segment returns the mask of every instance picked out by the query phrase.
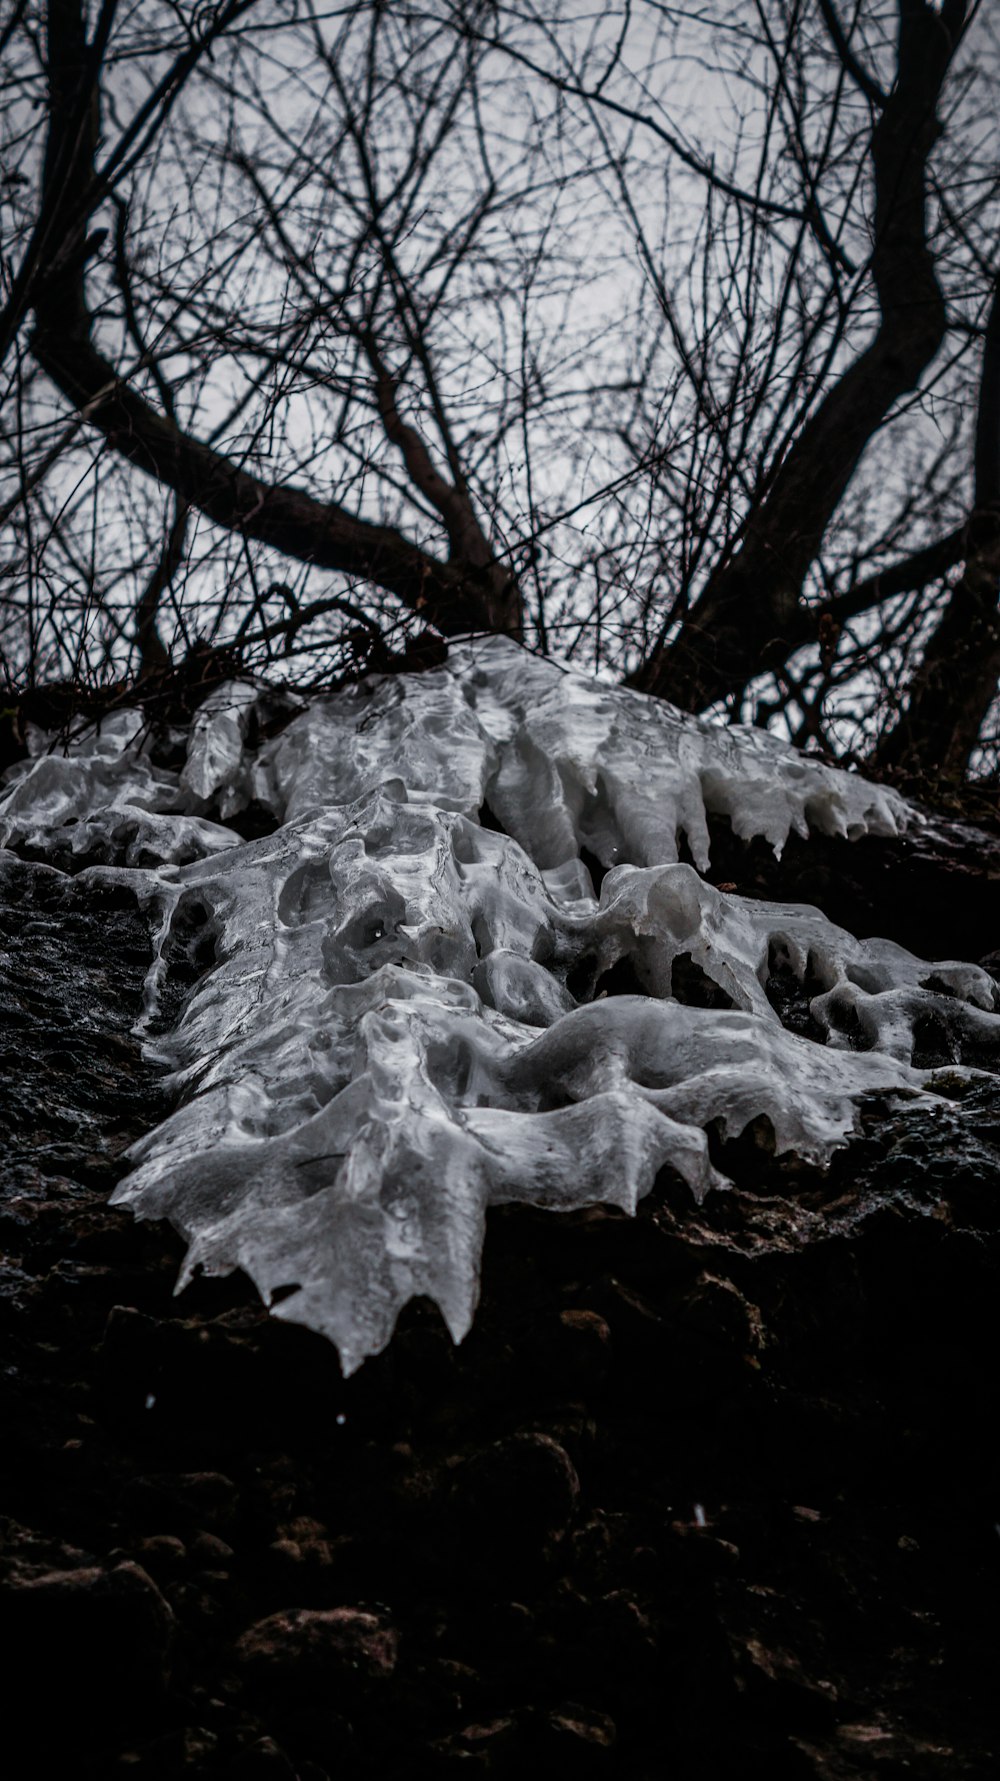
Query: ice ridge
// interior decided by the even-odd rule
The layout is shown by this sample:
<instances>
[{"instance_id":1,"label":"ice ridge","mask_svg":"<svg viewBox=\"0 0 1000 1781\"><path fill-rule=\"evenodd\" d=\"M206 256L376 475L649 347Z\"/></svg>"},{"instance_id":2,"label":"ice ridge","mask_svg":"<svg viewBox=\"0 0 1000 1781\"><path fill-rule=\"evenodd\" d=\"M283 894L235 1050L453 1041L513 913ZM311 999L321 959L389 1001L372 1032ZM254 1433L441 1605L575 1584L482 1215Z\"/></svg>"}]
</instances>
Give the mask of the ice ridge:
<instances>
[{"instance_id":1,"label":"ice ridge","mask_svg":"<svg viewBox=\"0 0 1000 1781\"><path fill-rule=\"evenodd\" d=\"M594 683L497 638L454 645L443 669L376 679L304 704L271 741L257 742L268 690L236 682L215 692L192 723L180 772L153 765L140 718L127 712L60 753L36 737L34 758L14 769L0 804L0 843L74 869L125 877L158 912L157 962L150 977L147 1046L172 1071L177 1108L137 1146L115 1199L143 1217L168 1217L189 1243L184 1275L245 1269L278 1316L320 1330L337 1344L346 1373L386 1346L401 1308L416 1294L433 1298L457 1341L474 1316L487 1207L511 1199L559 1210L605 1201L631 1211L668 1166L699 1196L724 1182L709 1156L708 1127L736 1137L752 1120L767 1120L777 1149L823 1164L852 1131L864 1095L926 1093L934 1081L912 1064L915 1035L930 1018L962 1068L1000 1050L1000 998L992 978L976 965L922 961L887 940L857 940L811 907L752 901L707 884L710 813L781 850L790 833L894 834L922 820L904 799L747 729L719 729L638 694ZM177 1020L157 1018L160 985L173 957L184 948L207 961ZM778 970L803 987L812 1037L786 1030L766 991ZM274 832L246 842L232 825L248 807L270 813ZM583 854L607 868L597 897ZM628 994L604 993L627 969ZM682 837L696 866L678 861Z\"/></svg>"}]
</instances>

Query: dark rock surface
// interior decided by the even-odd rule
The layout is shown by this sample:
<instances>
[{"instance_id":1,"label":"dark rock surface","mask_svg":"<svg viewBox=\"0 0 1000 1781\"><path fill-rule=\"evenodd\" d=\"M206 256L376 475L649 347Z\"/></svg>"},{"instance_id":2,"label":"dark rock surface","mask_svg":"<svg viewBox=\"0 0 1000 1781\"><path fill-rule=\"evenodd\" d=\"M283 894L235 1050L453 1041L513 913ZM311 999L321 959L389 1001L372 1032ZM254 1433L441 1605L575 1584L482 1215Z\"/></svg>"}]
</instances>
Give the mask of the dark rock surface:
<instances>
[{"instance_id":1,"label":"dark rock surface","mask_svg":"<svg viewBox=\"0 0 1000 1781\"><path fill-rule=\"evenodd\" d=\"M863 1134L827 1175L774 1161L749 1133L724 1159L739 1186L695 1209L681 1184L665 1177L633 1221L605 1208L559 1218L512 1206L490 1216L482 1306L471 1338L456 1351L430 1307L411 1306L389 1351L346 1383L322 1339L270 1320L245 1281L202 1282L173 1299L180 1240L107 1206L124 1150L162 1111L161 1089L131 1035L149 949L145 927L131 904L26 864L0 881L0 1045L2 1049L0 1573L7 1774L276 1781L464 1775L849 1781L995 1776L1000 1758L997 1699L1000 1484L992 1439L1000 1326L1000 1092L989 1082L929 1113L869 1109ZM887 867L833 847L794 853L780 887L748 850L718 872L764 894L814 898L840 920L865 907L885 930ZM948 911L905 907L908 926L998 946L974 853L947 868ZM945 870L909 857L905 868L929 896Z\"/></svg>"}]
</instances>

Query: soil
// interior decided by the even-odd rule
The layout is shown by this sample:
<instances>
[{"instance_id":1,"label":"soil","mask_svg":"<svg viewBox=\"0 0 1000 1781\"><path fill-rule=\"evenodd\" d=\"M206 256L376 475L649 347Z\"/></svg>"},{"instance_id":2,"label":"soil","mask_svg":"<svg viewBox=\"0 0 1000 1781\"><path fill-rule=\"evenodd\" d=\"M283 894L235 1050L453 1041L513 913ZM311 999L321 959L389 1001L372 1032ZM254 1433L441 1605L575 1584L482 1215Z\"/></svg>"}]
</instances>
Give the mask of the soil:
<instances>
[{"instance_id":1,"label":"soil","mask_svg":"<svg viewBox=\"0 0 1000 1781\"><path fill-rule=\"evenodd\" d=\"M107 1206L128 1146L164 1112L163 1086L133 1039L150 939L132 903L25 862L0 877L0 1048L5 1136L1 1168L0 1599L8 1776L264 1781L533 1774L649 1781L768 1776L773 1781L993 1777L998 1771L1000 1501L992 1425L1000 1327L1000 1082L927 1113L869 1106L862 1133L826 1175L774 1161L762 1132L749 1132L724 1158L738 1185L696 1208L681 1183L665 1175L633 1221L605 1209L558 1217L509 1206L490 1215L482 1304L471 1336L455 1350L431 1305L411 1305L388 1352L345 1383L323 1339L269 1318L246 1280L201 1281L174 1299L181 1239ZM811 898L860 931L939 935L968 957L997 948L996 880L963 830L920 859L897 847L793 846L779 871L759 851L721 848L717 876L755 894Z\"/></svg>"}]
</instances>

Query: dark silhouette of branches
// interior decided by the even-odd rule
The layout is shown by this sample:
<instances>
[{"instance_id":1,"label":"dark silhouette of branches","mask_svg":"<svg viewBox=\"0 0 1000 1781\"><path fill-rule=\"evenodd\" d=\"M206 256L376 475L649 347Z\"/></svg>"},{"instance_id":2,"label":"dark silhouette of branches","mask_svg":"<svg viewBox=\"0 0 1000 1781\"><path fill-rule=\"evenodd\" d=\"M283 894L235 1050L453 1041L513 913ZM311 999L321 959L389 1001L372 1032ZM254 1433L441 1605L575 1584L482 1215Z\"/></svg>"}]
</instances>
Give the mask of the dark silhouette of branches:
<instances>
[{"instance_id":1,"label":"dark silhouette of branches","mask_svg":"<svg viewBox=\"0 0 1000 1781\"><path fill-rule=\"evenodd\" d=\"M259 665L321 656L333 672L402 659L411 640L493 629L589 663L679 704L778 726L804 746L865 753L890 772L925 763L964 773L988 729L1000 671L1000 352L997 290L1000 182L992 140L1000 72L994 22L973 0L756 0L678 9L640 0L595 15L566 0L432 0L420 10L361 0L328 10L309 0L14 1L3 24L0 383L0 646L7 676L160 674L191 647Z\"/></svg>"},{"instance_id":2,"label":"dark silhouette of branches","mask_svg":"<svg viewBox=\"0 0 1000 1781\"><path fill-rule=\"evenodd\" d=\"M875 757L881 766L922 765L955 777L965 769L1000 681L1000 339L1000 279L998 275L985 329L975 443L973 510L964 531L963 568L924 648L909 688L906 709L879 744Z\"/></svg>"},{"instance_id":3,"label":"dark silhouette of branches","mask_svg":"<svg viewBox=\"0 0 1000 1781\"><path fill-rule=\"evenodd\" d=\"M870 130L868 148L874 191L869 269L879 309L874 336L829 385L786 446L768 462L733 554L712 572L698 601L676 637L663 641L635 678L641 686L695 709L742 690L756 671L781 661L805 638L809 618L802 604L803 587L832 519L869 443L894 406L916 387L945 340L946 308L927 231L927 162L939 132L938 110L942 88L967 22L968 0L947 0L939 12L923 0L900 0L896 60L891 91Z\"/></svg>"}]
</instances>

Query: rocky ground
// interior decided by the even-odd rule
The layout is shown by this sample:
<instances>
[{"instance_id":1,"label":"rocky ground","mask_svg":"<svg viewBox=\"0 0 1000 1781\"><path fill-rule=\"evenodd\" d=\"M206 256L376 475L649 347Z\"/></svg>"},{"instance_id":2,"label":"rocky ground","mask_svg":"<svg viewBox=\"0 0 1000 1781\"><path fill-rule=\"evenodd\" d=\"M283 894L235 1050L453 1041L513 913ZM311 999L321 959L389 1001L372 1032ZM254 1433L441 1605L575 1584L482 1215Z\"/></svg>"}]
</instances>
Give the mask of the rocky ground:
<instances>
[{"instance_id":1,"label":"rocky ground","mask_svg":"<svg viewBox=\"0 0 1000 1781\"><path fill-rule=\"evenodd\" d=\"M322 1339L268 1319L246 1281L202 1282L173 1299L180 1239L107 1206L126 1148L162 1111L162 1088L131 1035L150 947L143 922L130 904L25 863L0 881L0 1074L3 1084L0 1521L6 1774L298 1781L478 1774L671 1780L993 1777L998 1771L1000 1496L992 1437L1000 1325L1000 1092L988 1085L929 1114L869 1108L864 1133L827 1175L777 1165L751 1133L725 1159L739 1186L695 1209L680 1182L664 1179L633 1222L604 1209L566 1218L510 1207L490 1216L482 1306L472 1336L456 1351L430 1308L411 1306L389 1351L346 1383ZM831 916L929 950L978 958L1000 945L991 862L957 831L928 849L809 843L780 868L720 837L717 876L759 894L820 900Z\"/></svg>"}]
</instances>

